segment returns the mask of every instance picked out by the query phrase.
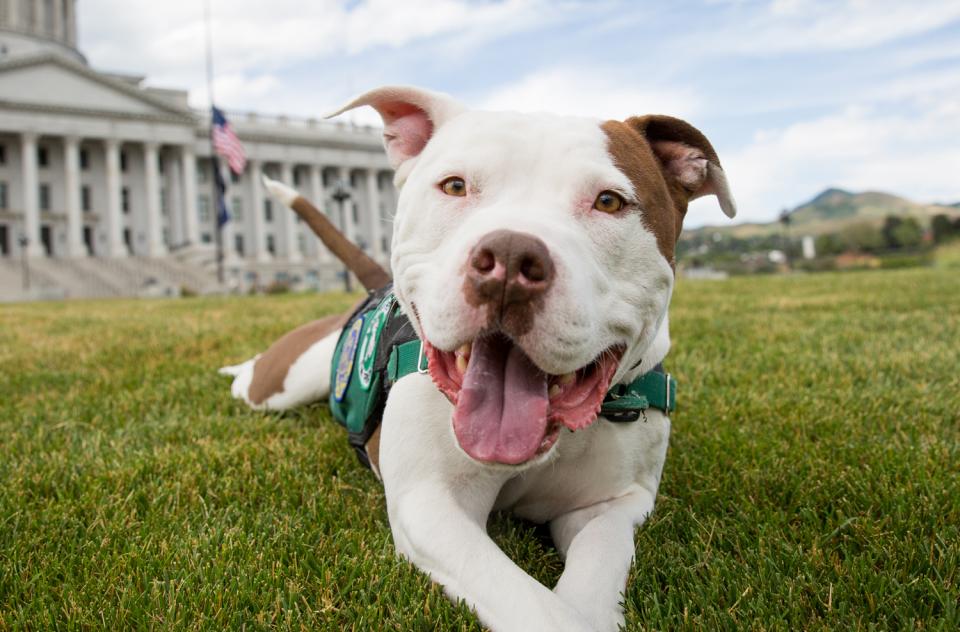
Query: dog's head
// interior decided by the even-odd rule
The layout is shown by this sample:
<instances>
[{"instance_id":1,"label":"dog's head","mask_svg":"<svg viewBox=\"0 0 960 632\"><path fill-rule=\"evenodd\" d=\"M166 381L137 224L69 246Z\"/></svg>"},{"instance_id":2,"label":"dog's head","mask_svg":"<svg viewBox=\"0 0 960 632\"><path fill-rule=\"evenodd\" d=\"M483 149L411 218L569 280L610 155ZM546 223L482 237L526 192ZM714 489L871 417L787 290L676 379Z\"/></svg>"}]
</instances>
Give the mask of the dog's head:
<instances>
[{"instance_id":1,"label":"dog's head","mask_svg":"<svg viewBox=\"0 0 960 632\"><path fill-rule=\"evenodd\" d=\"M674 282L674 253L689 199L714 193L730 217L736 212L720 163L708 140L690 124L672 117L655 115L603 122L566 116L469 111L445 96L416 89L390 87L367 92L344 108L372 105L383 117L385 145L401 192L393 232L392 266L397 296L426 345L432 379L455 406L452 423L460 447L475 460L508 464L528 463L551 450L563 426L575 431L592 424L611 382L628 376L649 348L665 318Z\"/></svg>"}]
</instances>

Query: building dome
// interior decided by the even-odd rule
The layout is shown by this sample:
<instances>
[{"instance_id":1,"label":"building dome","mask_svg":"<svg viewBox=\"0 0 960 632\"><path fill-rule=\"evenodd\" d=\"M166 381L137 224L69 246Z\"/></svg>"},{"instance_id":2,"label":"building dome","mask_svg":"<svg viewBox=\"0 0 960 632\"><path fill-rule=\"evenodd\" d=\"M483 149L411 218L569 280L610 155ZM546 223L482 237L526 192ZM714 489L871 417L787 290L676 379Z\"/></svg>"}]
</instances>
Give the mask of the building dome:
<instances>
[{"instance_id":1,"label":"building dome","mask_svg":"<svg viewBox=\"0 0 960 632\"><path fill-rule=\"evenodd\" d=\"M76 0L0 0L0 60L15 56L45 52L54 52L68 56L78 61L85 62L84 58L77 48Z\"/></svg>"}]
</instances>

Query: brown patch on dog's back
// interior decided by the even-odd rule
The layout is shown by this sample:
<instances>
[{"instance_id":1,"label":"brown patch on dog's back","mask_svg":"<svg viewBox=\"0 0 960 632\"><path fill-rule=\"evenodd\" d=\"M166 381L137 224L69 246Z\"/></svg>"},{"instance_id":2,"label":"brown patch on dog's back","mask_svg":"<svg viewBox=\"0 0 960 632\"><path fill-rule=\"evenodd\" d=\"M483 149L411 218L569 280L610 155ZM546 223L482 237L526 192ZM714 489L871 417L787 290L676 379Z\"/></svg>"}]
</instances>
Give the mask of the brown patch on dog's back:
<instances>
[{"instance_id":1,"label":"brown patch on dog's back","mask_svg":"<svg viewBox=\"0 0 960 632\"><path fill-rule=\"evenodd\" d=\"M285 378L291 365L312 346L327 336L343 327L355 308L343 314L330 315L302 326L287 333L267 349L255 362L253 374L248 391L248 398L255 404L260 404L273 395L284 391Z\"/></svg>"},{"instance_id":2,"label":"brown patch on dog's back","mask_svg":"<svg viewBox=\"0 0 960 632\"><path fill-rule=\"evenodd\" d=\"M663 166L644 137L626 122L612 121L603 122L600 127L608 137L608 150L617 168L629 178L641 203L644 223L656 238L659 251L674 266L674 254L687 204L682 190L672 191L662 172ZM678 204L678 196L683 204Z\"/></svg>"}]
</instances>

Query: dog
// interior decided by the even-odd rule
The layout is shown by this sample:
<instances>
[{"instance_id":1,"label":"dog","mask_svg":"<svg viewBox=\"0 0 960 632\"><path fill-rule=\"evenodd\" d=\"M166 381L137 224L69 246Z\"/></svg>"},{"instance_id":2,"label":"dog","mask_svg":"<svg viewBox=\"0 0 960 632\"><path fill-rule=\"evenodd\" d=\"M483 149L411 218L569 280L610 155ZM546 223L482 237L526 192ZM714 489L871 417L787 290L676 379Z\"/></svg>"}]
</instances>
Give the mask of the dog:
<instances>
[{"instance_id":1,"label":"dog","mask_svg":"<svg viewBox=\"0 0 960 632\"><path fill-rule=\"evenodd\" d=\"M684 120L658 114L608 121L543 114L472 111L445 95L409 87L386 87L367 92L333 114L368 105L383 118L385 147L400 192L392 239L393 288L368 303L368 312L327 317L289 333L260 356L222 371L234 377L232 393L257 409L286 409L330 396L332 405L345 393L344 380L364 381L349 365L370 364L369 336L357 321L372 322L396 314L410 329L405 372L396 370L373 430L348 426L359 450L383 482L395 549L443 586L449 598L464 600L486 626L495 631L616 630L623 622L622 597L634 553L634 531L652 512L668 444L674 381L658 369L670 347L668 307L675 281L675 249L690 199L713 194L729 218L737 211L716 152L702 133ZM548 526L566 567L552 590L518 568L487 536L485 525L492 511L505 511ZM296 191L272 180L267 187L288 205L303 204ZM653 389L638 385L648 376L655 376ZM652 403L664 391L661 407Z\"/></svg>"}]
</instances>

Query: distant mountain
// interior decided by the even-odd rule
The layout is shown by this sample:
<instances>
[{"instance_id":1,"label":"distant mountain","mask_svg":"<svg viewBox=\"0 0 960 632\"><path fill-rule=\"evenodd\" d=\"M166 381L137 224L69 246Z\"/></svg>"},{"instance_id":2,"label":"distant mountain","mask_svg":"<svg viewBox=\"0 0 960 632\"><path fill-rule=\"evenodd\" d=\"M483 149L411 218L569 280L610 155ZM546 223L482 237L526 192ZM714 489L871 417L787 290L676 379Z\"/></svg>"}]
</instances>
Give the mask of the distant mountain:
<instances>
[{"instance_id":1,"label":"distant mountain","mask_svg":"<svg viewBox=\"0 0 960 632\"><path fill-rule=\"evenodd\" d=\"M847 226L860 223L881 224L888 215L916 218L924 226L929 225L931 218L938 214L946 214L952 217L960 217L960 203L950 205L942 204L920 204L889 193L871 191L856 193L837 188L828 188L811 199L788 212L790 223L789 231L795 235L816 235L838 231ZM758 237L783 230L781 223L775 220L767 223L744 223L728 226L705 227L682 232L682 238L692 238L705 234L717 233L741 238Z\"/></svg>"}]
</instances>

